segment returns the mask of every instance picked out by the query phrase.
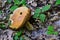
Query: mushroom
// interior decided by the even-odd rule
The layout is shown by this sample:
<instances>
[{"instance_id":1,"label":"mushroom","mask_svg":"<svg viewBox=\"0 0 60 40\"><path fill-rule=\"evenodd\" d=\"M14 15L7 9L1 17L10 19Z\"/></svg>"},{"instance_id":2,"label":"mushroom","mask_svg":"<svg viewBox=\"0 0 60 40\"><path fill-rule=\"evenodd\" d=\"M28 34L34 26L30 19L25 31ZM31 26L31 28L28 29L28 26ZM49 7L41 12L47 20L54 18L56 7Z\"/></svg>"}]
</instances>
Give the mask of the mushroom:
<instances>
[{"instance_id":1,"label":"mushroom","mask_svg":"<svg viewBox=\"0 0 60 40\"><path fill-rule=\"evenodd\" d=\"M14 29L18 29L22 27L25 23L29 23L26 21L28 21L31 15L30 10L30 9L24 6L23 6L21 7L20 7L15 10L14 11L12 15L10 17L11 23L10 28Z\"/></svg>"}]
</instances>

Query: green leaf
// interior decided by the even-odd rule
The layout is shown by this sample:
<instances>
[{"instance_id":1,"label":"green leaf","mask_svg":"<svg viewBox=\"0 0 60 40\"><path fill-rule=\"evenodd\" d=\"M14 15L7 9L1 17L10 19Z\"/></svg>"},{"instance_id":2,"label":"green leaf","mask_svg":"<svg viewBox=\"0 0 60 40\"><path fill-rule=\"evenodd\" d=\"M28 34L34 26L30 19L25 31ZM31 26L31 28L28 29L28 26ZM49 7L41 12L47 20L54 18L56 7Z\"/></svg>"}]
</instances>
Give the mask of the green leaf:
<instances>
[{"instance_id":1,"label":"green leaf","mask_svg":"<svg viewBox=\"0 0 60 40\"><path fill-rule=\"evenodd\" d=\"M7 0L8 3L11 3L12 0Z\"/></svg>"},{"instance_id":2,"label":"green leaf","mask_svg":"<svg viewBox=\"0 0 60 40\"><path fill-rule=\"evenodd\" d=\"M38 17L40 14L39 13L35 13L33 17L34 18L38 18Z\"/></svg>"},{"instance_id":3,"label":"green leaf","mask_svg":"<svg viewBox=\"0 0 60 40\"><path fill-rule=\"evenodd\" d=\"M54 31L54 26L50 25L49 27L48 25L48 30L50 31Z\"/></svg>"},{"instance_id":4,"label":"green leaf","mask_svg":"<svg viewBox=\"0 0 60 40\"><path fill-rule=\"evenodd\" d=\"M22 35L24 29L22 27L19 32L18 30L15 34L15 35L20 36Z\"/></svg>"},{"instance_id":5,"label":"green leaf","mask_svg":"<svg viewBox=\"0 0 60 40\"><path fill-rule=\"evenodd\" d=\"M46 15L44 14L40 14L39 18L41 22L44 22L46 19Z\"/></svg>"},{"instance_id":6,"label":"green leaf","mask_svg":"<svg viewBox=\"0 0 60 40\"><path fill-rule=\"evenodd\" d=\"M46 5L42 7L42 12L48 11L50 9L51 5Z\"/></svg>"},{"instance_id":7,"label":"green leaf","mask_svg":"<svg viewBox=\"0 0 60 40\"><path fill-rule=\"evenodd\" d=\"M13 38L14 40L18 40L19 38L20 37L21 37L23 30L23 28L21 28L20 31L17 31L14 36Z\"/></svg>"},{"instance_id":8,"label":"green leaf","mask_svg":"<svg viewBox=\"0 0 60 40\"><path fill-rule=\"evenodd\" d=\"M20 3L20 4L25 5L26 5L26 0L22 0Z\"/></svg>"},{"instance_id":9,"label":"green leaf","mask_svg":"<svg viewBox=\"0 0 60 40\"><path fill-rule=\"evenodd\" d=\"M24 40L24 38L22 37L20 37L20 40Z\"/></svg>"},{"instance_id":10,"label":"green leaf","mask_svg":"<svg viewBox=\"0 0 60 40\"><path fill-rule=\"evenodd\" d=\"M2 11L0 11L0 14L2 14Z\"/></svg>"},{"instance_id":11,"label":"green leaf","mask_svg":"<svg viewBox=\"0 0 60 40\"><path fill-rule=\"evenodd\" d=\"M10 10L10 11L14 12L13 11L17 8L19 7L15 5L11 7Z\"/></svg>"},{"instance_id":12,"label":"green leaf","mask_svg":"<svg viewBox=\"0 0 60 40\"><path fill-rule=\"evenodd\" d=\"M49 35L52 35L54 33L50 31L47 31L48 36Z\"/></svg>"},{"instance_id":13,"label":"green leaf","mask_svg":"<svg viewBox=\"0 0 60 40\"><path fill-rule=\"evenodd\" d=\"M18 31L18 32L14 34L17 36L21 36L22 32L23 31Z\"/></svg>"},{"instance_id":14,"label":"green leaf","mask_svg":"<svg viewBox=\"0 0 60 40\"><path fill-rule=\"evenodd\" d=\"M18 40L19 37L18 36L14 36L13 39L14 40Z\"/></svg>"},{"instance_id":15,"label":"green leaf","mask_svg":"<svg viewBox=\"0 0 60 40\"><path fill-rule=\"evenodd\" d=\"M14 0L14 4L20 5L18 4L20 4L20 1L18 0Z\"/></svg>"},{"instance_id":16,"label":"green leaf","mask_svg":"<svg viewBox=\"0 0 60 40\"><path fill-rule=\"evenodd\" d=\"M26 0L14 0L14 4L21 5L21 4L24 5L26 4Z\"/></svg>"},{"instance_id":17,"label":"green leaf","mask_svg":"<svg viewBox=\"0 0 60 40\"><path fill-rule=\"evenodd\" d=\"M54 32L54 35L58 35L58 32Z\"/></svg>"},{"instance_id":18,"label":"green leaf","mask_svg":"<svg viewBox=\"0 0 60 40\"><path fill-rule=\"evenodd\" d=\"M39 14L40 16L41 10L40 8L39 8L37 8L34 13L33 18L38 18Z\"/></svg>"},{"instance_id":19,"label":"green leaf","mask_svg":"<svg viewBox=\"0 0 60 40\"><path fill-rule=\"evenodd\" d=\"M4 23L0 23L0 28L2 29L6 29L6 25Z\"/></svg>"},{"instance_id":20,"label":"green leaf","mask_svg":"<svg viewBox=\"0 0 60 40\"><path fill-rule=\"evenodd\" d=\"M54 5L59 5L60 4L60 0L56 0L56 4Z\"/></svg>"}]
</instances>

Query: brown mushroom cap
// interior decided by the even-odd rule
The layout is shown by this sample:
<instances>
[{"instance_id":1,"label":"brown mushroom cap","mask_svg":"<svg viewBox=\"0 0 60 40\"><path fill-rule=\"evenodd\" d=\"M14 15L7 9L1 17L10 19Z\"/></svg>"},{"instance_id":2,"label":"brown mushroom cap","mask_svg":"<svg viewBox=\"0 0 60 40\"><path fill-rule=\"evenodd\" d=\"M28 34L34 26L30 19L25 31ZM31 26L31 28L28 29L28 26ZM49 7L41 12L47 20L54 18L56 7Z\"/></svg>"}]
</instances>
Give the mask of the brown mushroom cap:
<instances>
[{"instance_id":1,"label":"brown mushroom cap","mask_svg":"<svg viewBox=\"0 0 60 40\"><path fill-rule=\"evenodd\" d=\"M27 9L29 8L22 6L24 7L20 7L15 10L14 11L12 15L10 17L11 22L12 20L10 27L10 28L14 29L18 29L23 26L26 22L27 21L28 21L31 15L30 13L30 9Z\"/></svg>"}]
</instances>

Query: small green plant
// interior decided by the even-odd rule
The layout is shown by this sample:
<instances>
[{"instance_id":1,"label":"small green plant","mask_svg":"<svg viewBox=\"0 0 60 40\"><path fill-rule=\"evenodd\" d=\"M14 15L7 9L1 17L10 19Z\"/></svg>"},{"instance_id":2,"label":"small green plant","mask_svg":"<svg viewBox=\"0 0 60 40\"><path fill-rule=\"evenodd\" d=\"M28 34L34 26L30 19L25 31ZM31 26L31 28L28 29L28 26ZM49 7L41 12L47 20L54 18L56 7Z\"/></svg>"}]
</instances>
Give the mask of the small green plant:
<instances>
[{"instance_id":1,"label":"small green plant","mask_svg":"<svg viewBox=\"0 0 60 40\"><path fill-rule=\"evenodd\" d=\"M22 5L20 4L25 5L26 4L26 0L14 0L14 4L17 5Z\"/></svg>"},{"instance_id":2,"label":"small green plant","mask_svg":"<svg viewBox=\"0 0 60 40\"><path fill-rule=\"evenodd\" d=\"M20 3L20 1L18 0L14 0L14 4L16 5L19 5Z\"/></svg>"},{"instance_id":3,"label":"small green plant","mask_svg":"<svg viewBox=\"0 0 60 40\"><path fill-rule=\"evenodd\" d=\"M59 5L60 4L60 0L56 0L56 1L55 5Z\"/></svg>"},{"instance_id":4,"label":"small green plant","mask_svg":"<svg viewBox=\"0 0 60 40\"><path fill-rule=\"evenodd\" d=\"M6 25L4 23L0 23L0 28L2 29L6 29Z\"/></svg>"},{"instance_id":5,"label":"small green plant","mask_svg":"<svg viewBox=\"0 0 60 40\"><path fill-rule=\"evenodd\" d=\"M14 36L13 39L14 40L18 40L19 37L18 36Z\"/></svg>"},{"instance_id":6,"label":"small green plant","mask_svg":"<svg viewBox=\"0 0 60 40\"><path fill-rule=\"evenodd\" d=\"M38 18L41 12L41 9L40 8L36 8L36 10L35 10L33 18Z\"/></svg>"},{"instance_id":7,"label":"small green plant","mask_svg":"<svg viewBox=\"0 0 60 40\"><path fill-rule=\"evenodd\" d=\"M46 19L46 15L42 13L44 13L44 12L49 10L51 6L52 5L46 5L41 8L43 9L38 8L35 10L33 18L39 18L41 22L45 22Z\"/></svg>"},{"instance_id":8,"label":"small green plant","mask_svg":"<svg viewBox=\"0 0 60 40\"><path fill-rule=\"evenodd\" d=\"M10 10L10 11L14 12L13 11L17 8L19 7L15 5L11 7Z\"/></svg>"},{"instance_id":9,"label":"small green plant","mask_svg":"<svg viewBox=\"0 0 60 40\"><path fill-rule=\"evenodd\" d=\"M54 33L50 31L47 31L48 36L49 35L52 35Z\"/></svg>"},{"instance_id":10,"label":"small green plant","mask_svg":"<svg viewBox=\"0 0 60 40\"><path fill-rule=\"evenodd\" d=\"M13 12L17 7L18 9L19 5L26 5L26 0L14 0L14 4L15 5L11 6L10 11ZM12 2L7 0L9 4L10 3Z\"/></svg>"},{"instance_id":11,"label":"small green plant","mask_svg":"<svg viewBox=\"0 0 60 40\"><path fill-rule=\"evenodd\" d=\"M21 36L23 32L23 28L21 28L20 31L17 31L14 36L13 39L14 40L18 40Z\"/></svg>"},{"instance_id":12,"label":"small green plant","mask_svg":"<svg viewBox=\"0 0 60 40\"><path fill-rule=\"evenodd\" d=\"M50 9L51 5L46 5L42 7L42 12L48 11Z\"/></svg>"},{"instance_id":13,"label":"small green plant","mask_svg":"<svg viewBox=\"0 0 60 40\"><path fill-rule=\"evenodd\" d=\"M45 14L41 16L41 14L49 10L50 8L51 10L51 5L46 5L41 8L43 9L38 8L35 10L33 18L39 19L37 18L39 18L41 22L44 22L46 18ZM56 6L60 5L60 0L56 0L55 6L56 4Z\"/></svg>"},{"instance_id":14,"label":"small green plant","mask_svg":"<svg viewBox=\"0 0 60 40\"><path fill-rule=\"evenodd\" d=\"M49 27L48 25L47 32L48 35L54 35L52 34L57 35L58 35L58 32L56 31L54 31L54 26L50 25Z\"/></svg>"},{"instance_id":15,"label":"small green plant","mask_svg":"<svg viewBox=\"0 0 60 40\"><path fill-rule=\"evenodd\" d=\"M48 25L48 30L50 31L54 31L54 26L50 25L49 27Z\"/></svg>"},{"instance_id":16,"label":"small green plant","mask_svg":"<svg viewBox=\"0 0 60 40\"><path fill-rule=\"evenodd\" d=\"M39 18L40 20L40 21L44 22L46 18L46 15L44 14L40 14Z\"/></svg>"},{"instance_id":17,"label":"small green plant","mask_svg":"<svg viewBox=\"0 0 60 40\"><path fill-rule=\"evenodd\" d=\"M55 30L54 35L58 35L58 32L56 31Z\"/></svg>"}]
</instances>

